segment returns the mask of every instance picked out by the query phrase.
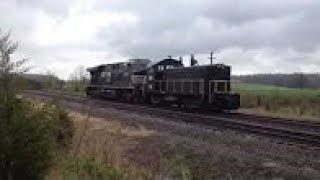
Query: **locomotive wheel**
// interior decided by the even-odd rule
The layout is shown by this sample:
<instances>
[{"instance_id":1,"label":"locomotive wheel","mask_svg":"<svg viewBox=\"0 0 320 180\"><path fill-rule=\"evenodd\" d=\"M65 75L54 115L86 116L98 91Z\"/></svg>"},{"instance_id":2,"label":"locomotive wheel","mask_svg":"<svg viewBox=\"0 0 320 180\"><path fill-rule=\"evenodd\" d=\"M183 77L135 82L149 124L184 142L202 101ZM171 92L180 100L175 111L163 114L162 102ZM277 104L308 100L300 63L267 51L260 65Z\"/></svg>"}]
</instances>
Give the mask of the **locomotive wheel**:
<instances>
[{"instance_id":1,"label":"locomotive wheel","mask_svg":"<svg viewBox=\"0 0 320 180\"><path fill-rule=\"evenodd\" d=\"M160 105L160 99L154 96L150 96L150 101L151 105L155 105L153 106L157 105Z\"/></svg>"},{"instance_id":2,"label":"locomotive wheel","mask_svg":"<svg viewBox=\"0 0 320 180\"><path fill-rule=\"evenodd\" d=\"M134 102L132 94L131 95L128 91L126 94L125 92L125 96L126 102L131 103L133 103Z\"/></svg>"},{"instance_id":3,"label":"locomotive wheel","mask_svg":"<svg viewBox=\"0 0 320 180\"><path fill-rule=\"evenodd\" d=\"M120 102L126 102L126 99L124 94L123 92L120 96Z\"/></svg>"},{"instance_id":4,"label":"locomotive wheel","mask_svg":"<svg viewBox=\"0 0 320 180\"><path fill-rule=\"evenodd\" d=\"M130 93L126 92L122 92L120 97L120 101L123 102L130 103L132 100L132 95Z\"/></svg>"}]
</instances>

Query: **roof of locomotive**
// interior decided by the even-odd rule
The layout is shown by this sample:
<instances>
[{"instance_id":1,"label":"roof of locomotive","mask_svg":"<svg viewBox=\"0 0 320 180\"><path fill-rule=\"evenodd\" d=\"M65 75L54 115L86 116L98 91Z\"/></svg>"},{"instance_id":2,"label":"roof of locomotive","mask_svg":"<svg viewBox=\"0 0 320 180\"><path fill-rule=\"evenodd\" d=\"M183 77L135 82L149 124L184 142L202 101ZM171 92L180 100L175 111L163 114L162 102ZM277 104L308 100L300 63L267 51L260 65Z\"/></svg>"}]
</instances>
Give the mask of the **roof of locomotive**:
<instances>
[{"instance_id":1,"label":"roof of locomotive","mask_svg":"<svg viewBox=\"0 0 320 180\"><path fill-rule=\"evenodd\" d=\"M218 79L222 80L223 79L227 80L230 79L231 68L229 66L221 64L214 64L212 65L200 65L202 66L196 65L198 66L181 67L163 70L163 73L167 79L191 79L206 78Z\"/></svg>"},{"instance_id":2,"label":"roof of locomotive","mask_svg":"<svg viewBox=\"0 0 320 180\"><path fill-rule=\"evenodd\" d=\"M226 68L224 67L230 68L231 66L223 64L210 64L208 65L201 65L189 66L177 67L170 69L166 69L166 71L169 71L181 69L200 69L213 67L214 68Z\"/></svg>"},{"instance_id":3,"label":"roof of locomotive","mask_svg":"<svg viewBox=\"0 0 320 180\"><path fill-rule=\"evenodd\" d=\"M154 67L160 65L178 65L171 69L167 69L167 70L182 69L196 69L200 68L215 67L219 68L224 67L228 67L230 68L231 66L220 63L214 64L199 65L189 66L184 66L184 65L180 60L167 58L154 63L150 65L150 67Z\"/></svg>"},{"instance_id":4,"label":"roof of locomotive","mask_svg":"<svg viewBox=\"0 0 320 180\"><path fill-rule=\"evenodd\" d=\"M174 68L170 69L166 69L166 71L169 71L181 69L189 69L187 70L194 69L200 69L214 67L221 68L225 67L229 67L230 68L231 66L223 64L202 65L188 66L184 66L182 62L180 60L169 58L152 63L150 63L150 60L146 59L129 59L128 61L124 62L113 63L107 64L102 64L94 67L88 68L87 67L87 71L92 72L97 71L101 71L104 67L117 65L124 64L136 64L135 61L138 63L139 62L145 62L146 66L145 70L151 67L154 67L160 65L174 65Z\"/></svg>"},{"instance_id":5,"label":"roof of locomotive","mask_svg":"<svg viewBox=\"0 0 320 180\"><path fill-rule=\"evenodd\" d=\"M92 72L97 71L101 68L105 66L106 65L100 65L98 66L87 68L87 71Z\"/></svg>"},{"instance_id":6,"label":"roof of locomotive","mask_svg":"<svg viewBox=\"0 0 320 180\"><path fill-rule=\"evenodd\" d=\"M160 65L175 65L180 66L182 67L183 65L181 61L180 60L167 58L168 59L163 59L159 61L155 62L149 65L151 66L148 67L154 67Z\"/></svg>"},{"instance_id":7,"label":"roof of locomotive","mask_svg":"<svg viewBox=\"0 0 320 180\"><path fill-rule=\"evenodd\" d=\"M87 67L87 71L92 72L97 71L101 71L102 68L109 66L121 65L128 64L146 64L144 65L148 66L146 65L150 63L150 60L148 59L129 59L128 61L122 62L118 62L107 64L103 64L96 66L88 68Z\"/></svg>"}]
</instances>

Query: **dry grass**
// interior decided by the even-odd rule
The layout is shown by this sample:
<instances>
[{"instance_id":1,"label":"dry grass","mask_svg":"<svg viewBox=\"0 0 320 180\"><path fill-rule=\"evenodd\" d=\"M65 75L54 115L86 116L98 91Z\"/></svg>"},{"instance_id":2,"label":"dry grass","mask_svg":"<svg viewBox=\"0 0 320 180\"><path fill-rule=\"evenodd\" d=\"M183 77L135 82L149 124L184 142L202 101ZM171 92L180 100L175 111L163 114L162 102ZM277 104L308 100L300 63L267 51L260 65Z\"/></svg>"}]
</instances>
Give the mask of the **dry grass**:
<instances>
[{"instance_id":1,"label":"dry grass","mask_svg":"<svg viewBox=\"0 0 320 180\"><path fill-rule=\"evenodd\" d=\"M92 117L87 120L83 114L75 112L71 114L75 121L76 131L71 152L82 159L89 159L98 162L99 167L112 167L122 172L121 179L125 177L129 179L165 179L169 177L179 179L205 179L220 178L224 179L235 178L290 178L308 179L320 177L320 161L318 152L305 150L271 142L246 135L236 134L232 132L217 131L200 126L174 122L163 119L133 114L127 114L110 108L109 112L98 110L93 111L97 117ZM80 146L77 145L82 137Z\"/></svg>"},{"instance_id":2,"label":"dry grass","mask_svg":"<svg viewBox=\"0 0 320 180\"><path fill-rule=\"evenodd\" d=\"M116 164L125 164L128 162L121 156L127 149L136 144L135 140L144 137L148 136L153 132L142 128L137 129L133 127L123 126L120 122L107 119L95 118L90 118L88 122L85 121L82 116L78 113L71 113L75 120L76 131L74 139L74 143L72 150L78 154L87 158L97 158L104 161L105 163ZM77 145L80 139L83 135L83 140L79 148ZM82 133L85 127L85 134Z\"/></svg>"},{"instance_id":3,"label":"dry grass","mask_svg":"<svg viewBox=\"0 0 320 180\"><path fill-rule=\"evenodd\" d=\"M132 127L125 127L120 122L114 121L109 121L108 118L105 119L89 117L78 113L73 112L69 114L74 119L75 133L70 151L70 155L66 155L59 160L58 165L59 167L61 164L61 160L64 164L63 167L68 166L72 166L67 171L60 169L54 171L55 173L54 178L58 177L57 174L64 178L67 177L75 177L76 179L84 175L88 179L146 179L150 179L152 172L148 169L142 169L131 162L125 156L132 146L136 145L135 139L147 136L152 132L142 128L138 130ZM67 174L67 176L61 176L61 174ZM65 162L66 160L71 162Z\"/></svg>"}]
</instances>

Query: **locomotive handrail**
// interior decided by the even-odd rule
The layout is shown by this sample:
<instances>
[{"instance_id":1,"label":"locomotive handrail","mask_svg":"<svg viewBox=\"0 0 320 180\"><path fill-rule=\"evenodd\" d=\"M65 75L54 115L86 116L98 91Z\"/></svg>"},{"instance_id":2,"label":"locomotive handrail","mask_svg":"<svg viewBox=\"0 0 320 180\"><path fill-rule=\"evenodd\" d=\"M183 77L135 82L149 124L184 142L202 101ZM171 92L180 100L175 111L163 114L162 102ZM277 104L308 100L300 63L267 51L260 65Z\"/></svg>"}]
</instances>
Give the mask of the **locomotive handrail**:
<instances>
[{"instance_id":1,"label":"locomotive handrail","mask_svg":"<svg viewBox=\"0 0 320 180\"><path fill-rule=\"evenodd\" d=\"M176 83L180 83L180 91L183 92L184 86L186 82L190 82L191 84L189 89L190 93L193 93L193 84L194 82L198 82L199 83L198 87L199 91L199 94L204 94L204 80L202 79L178 79L174 80L157 80L153 82L161 84L160 85L159 90L162 92L169 92L169 87L168 85L170 82L173 83L173 88L172 92L176 93L177 92L176 87ZM166 85L166 87L164 89L162 83L165 83Z\"/></svg>"}]
</instances>

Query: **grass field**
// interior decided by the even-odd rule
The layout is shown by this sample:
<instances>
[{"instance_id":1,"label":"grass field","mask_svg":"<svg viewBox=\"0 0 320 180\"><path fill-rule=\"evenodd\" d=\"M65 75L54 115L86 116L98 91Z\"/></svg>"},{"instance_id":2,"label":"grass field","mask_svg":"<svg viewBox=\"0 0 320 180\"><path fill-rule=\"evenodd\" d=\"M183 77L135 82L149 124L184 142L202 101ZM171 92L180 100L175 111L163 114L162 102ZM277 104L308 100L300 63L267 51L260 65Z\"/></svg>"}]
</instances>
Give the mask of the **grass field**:
<instances>
[{"instance_id":1,"label":"grass field","mask_svg":"<svg viewBox=\"0 0 320 180\"><path fill-rule=\"evenodd\" d=\"M306 89L299 89L280 87L265 85L239 83L234 85L233 90L241 94L241 108L254 108L268 112L280 115L292 116L303 117L320 117L320 90Z\"/></svg>"}]
</instances>

